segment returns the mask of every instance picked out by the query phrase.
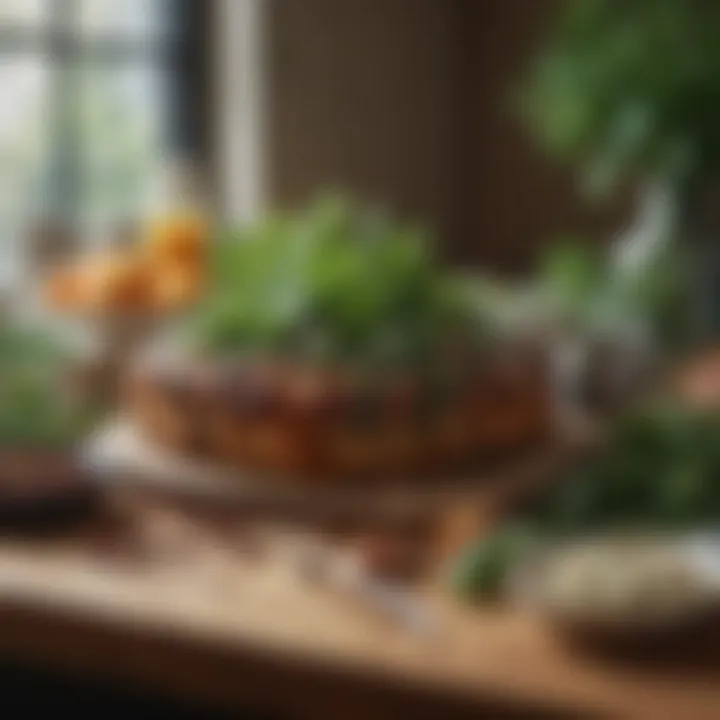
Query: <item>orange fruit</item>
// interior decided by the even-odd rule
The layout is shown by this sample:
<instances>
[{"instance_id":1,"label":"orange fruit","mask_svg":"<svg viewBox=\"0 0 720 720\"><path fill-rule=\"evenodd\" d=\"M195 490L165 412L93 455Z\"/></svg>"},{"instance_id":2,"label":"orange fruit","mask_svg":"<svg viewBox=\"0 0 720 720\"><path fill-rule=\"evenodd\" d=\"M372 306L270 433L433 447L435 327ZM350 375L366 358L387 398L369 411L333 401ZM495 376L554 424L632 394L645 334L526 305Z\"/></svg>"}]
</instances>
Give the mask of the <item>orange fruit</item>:
<instances>
[{"instance_id":1,"label":"orange fruit","mask_svg":"<svg viewBox=\"0 0 720 720\"><path fill-rule=\"evenodd\" d=\"M83 294L87 299L88 309L101 309L117 311L139 310L147 305L151 292L151 280L148 266L141 257L128 253L108 253L88 259L82 265L82 276Z\"/></svg>"},{"instance_id":2,"label":"orange fruit","mask_svg":"<svg viewBox=\"0 0 720 720\"><path fill-rule=\"evenodd\" d=\"M162 263L166 261L190 264L198 264L202 258L207 244L208 230L205 220L199 214L185 213L171 217L157 220L151 223L146 232L145 247L152 261Z\"/></svg>"},{"instance_id":3,"label":"orange fruit","mask_svg":"<svg viewBox=\"0 0 720 720\"><path fill-rule=\"evenodd\" d=\"M80 274L75 267L69 266L58 270L51 275L44 287L44 298L48 304L56 309L68 310L75 309L83 304L82 289Z\"/></svg>"},{"instance_id":4,"label":"orange fruit","mask_svg":"<svg viewBox=\"0 0 720 720\"><path fill-rule=\"evenodd\" d=\"M187 305L196 299L199 293L201 282L199 270L195 267L180 263L165 263L164 265L155 267L153 274L153 306L157 309L174 309Z\"/></svg>"}]
</instances>

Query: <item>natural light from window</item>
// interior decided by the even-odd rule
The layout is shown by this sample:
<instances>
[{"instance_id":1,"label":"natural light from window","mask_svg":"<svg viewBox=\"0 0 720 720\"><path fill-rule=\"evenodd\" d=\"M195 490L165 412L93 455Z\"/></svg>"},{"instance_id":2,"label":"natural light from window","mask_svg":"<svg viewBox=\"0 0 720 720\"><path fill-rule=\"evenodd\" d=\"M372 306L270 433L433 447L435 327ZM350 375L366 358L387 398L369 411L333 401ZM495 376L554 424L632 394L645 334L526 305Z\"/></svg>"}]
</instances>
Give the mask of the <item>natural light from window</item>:
<instances>
[{"instance_id":1,"label":"natural light from window","mask_svg":"<svg viewBox=\"0 0 720 720\"><path fill-rule=\"evenodd\" d=\"M167 46L171 26L168 0L1 0L0 7L0 251L2 275L12 274L28 226L46 216L69 218L81 229L82 241L99 242L114 225L133 222L148 206L166 154L169 76Z\"/></svg>"}]
</instances>

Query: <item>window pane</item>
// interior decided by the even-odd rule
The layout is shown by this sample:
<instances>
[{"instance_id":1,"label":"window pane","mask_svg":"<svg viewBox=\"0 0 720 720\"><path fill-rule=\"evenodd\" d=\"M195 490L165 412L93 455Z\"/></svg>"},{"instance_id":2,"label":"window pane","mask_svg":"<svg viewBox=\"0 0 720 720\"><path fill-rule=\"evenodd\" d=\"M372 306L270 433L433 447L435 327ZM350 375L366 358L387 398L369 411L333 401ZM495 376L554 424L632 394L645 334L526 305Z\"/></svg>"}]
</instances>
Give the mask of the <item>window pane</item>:
<instances>
[{"instance_id":1,"label":"window pane","mask_svg":"<svg viewBox=\"0 0 720 720\"><path fill-rule=\"evenodd\" d=\"M48 157L47 107L48 69L43 59L25 56L0 57L0 84L3 94L3 101L0 105L0 273L4 278L16 269L19 258L19 244L28 220L42 210L45 170Z\"/></svg>"},{"instance_id":2,"label":"window pane","mask_svg":"<svg viewBox=\"0 0 720 720\"><path fill-rule=\"evenodd\" d=\"M80 141L82 217L92 227L133 221L149 208L165 156L165 120L166 116L165 75L159 70L139 63L120 66L84 66L81 73Z\"/></svg>"},{"instance_id":3,"label":"window pane","mask_svg":"<svg viewBox=\"0 0 720 720\"><path fill-rule=\"evenodd\" d=\"M31 27L36 26L47 20L49 12L49 0L0 0L0 28L23 27Z\"/></svg>"},{"instance_id":4,"label":"window pane","mask_svg":"<svg viewBox=\"0 0 720 720\"><path fill-rule=\"evenodd\" d=\"M168 26L168 19L175 3L171 0L81 0L80 25L83 33L95 37L109 36L142 39L163 36Z\"/></svg>"}]
</instances>

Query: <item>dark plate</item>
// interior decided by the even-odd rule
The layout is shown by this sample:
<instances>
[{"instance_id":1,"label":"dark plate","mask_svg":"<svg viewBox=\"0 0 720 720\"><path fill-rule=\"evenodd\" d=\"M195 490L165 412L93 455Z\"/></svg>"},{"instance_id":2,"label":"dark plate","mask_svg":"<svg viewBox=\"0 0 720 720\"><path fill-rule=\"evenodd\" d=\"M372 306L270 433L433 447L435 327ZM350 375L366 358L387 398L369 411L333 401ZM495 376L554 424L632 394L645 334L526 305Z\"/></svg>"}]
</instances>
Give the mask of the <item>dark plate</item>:
<instances>
[{"instance_id":1,"label":"dark plate","mask_svg":"<svg viewBox=\"0 0 720 720\"><path fill-rule=\"evenodd\" d=\"M80 521L92 513L98 506L101 499L100 490L90 471L81 465L73 449L62 450L39 448L0 448L0 530L34 530L59 528Z\"/></svg>"},{"instance_id":2,"label":"dark plate","mask_svg":"<svg viewBox=\"0 0 720 720\"><path fill-rule=\"evenodd\" d=\"M617 617L606 615L567 611L556 605L544 592L545 568L548 561L566 549L563 541L538 548L516 568L510 579L508 591L514 602L542 616L555 633L568 644L604 654L619 654L640 658L670 651L674 653L698 647L699 643L717 623L720 609L717 596L708 590L706 595L673 614L649 614L641 610ZM671 544L676 545L678 554L684 554L682 539L677 539ZM698 568L698 579L702 583L702 574ZM594 538L595 542L604 542L603 538Z\"/></svg>"}]
</instances>

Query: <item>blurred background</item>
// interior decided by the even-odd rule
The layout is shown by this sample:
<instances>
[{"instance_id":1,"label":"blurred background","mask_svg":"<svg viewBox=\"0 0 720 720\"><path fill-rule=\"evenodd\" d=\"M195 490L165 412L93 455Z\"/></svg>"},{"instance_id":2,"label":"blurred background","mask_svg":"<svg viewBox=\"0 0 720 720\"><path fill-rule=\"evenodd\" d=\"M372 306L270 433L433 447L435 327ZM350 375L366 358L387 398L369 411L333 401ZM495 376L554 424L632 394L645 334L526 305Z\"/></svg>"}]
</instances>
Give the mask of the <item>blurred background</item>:
<instances>
[{"instance_id":1,"label":"blurred background","mask_svg":"<svg viewBox=\"0 0 720 720\"><path fill-rule=\"evenodd\" d=\"M183 113L175 81L182 74L191 82L192 73L181 67L190 50L181 44L186 33L174 9L164 2L69 2L50 0L9 0L0 9L0 46L3 93L1 142L3 270L10 277L23 256L23 237L47 223L72 227L79 242L103 236L145 211L160 169L172 147L184 147L193 133L188 113Z\"/></svg>"},{"instance_id":2,"label":"blurred background","mask_svg":"<svg viewBox=\"0 0 720 720\"><path fill-rule=\"evenodd\" d=\"M598 208L579 199L570 176L534 149L513 114L510 91L554 15L553 0L476 3L459 0L281 0L251 1L135 0L5 0L0 11L0 65L3 93L0 121L2 273L9 281L23 257L23 239L36 228L71 224L78 243L99 243L114 238L151 208L170 165L191 164L217 210L233 218L250 219L267 206L295 204L330 186L394 206L401 213L429 221L439 232L444 252L455 261L512 270L531 268L543 240L570 227L600 237L617 223L623 205Z\"/></svg>"},{"instance_id":3,"label":"blurred background","mask_svg":"<svg viewBox=\"0 0 720 720\"><path fill-rule=\"evenodd\" d=\"M333 189L365 206L387 208L431 231L451 272L468 317L482 316L483 332L471 322L464 331L483 348L498 377L497 412L484 395L477 403L492 424L515 396L520 414L541 397L540 431L554 430L562 401L608 423L639 397L655 393L669 368L720 339L720 227L715 202L720 164L720 6L699 0L0 0L0 309L21 310L38 271L52 270L48 307L101 331L99 361L77 366L93 400L101 396L86 369L107 369L111 391L96 405L117 412L117 390L137 349L195 300L211 321L217 315L232 352L243 352L274 323L312 345L316 296L352 317L360 295L384 297L382 282L431 289L436 266L421 243L405 246L405 226L363 224L326 208L277 226L275 211L304 208L321 192ZM552 496L533 521L544 535L631 527L706 530L719 518L717 414L699 419L653 412L621 427L573 490ZM65 414L45 423L50 403L34 403L23 421L9 391L0 403L0 451L62 445L75 461L76 437L66 438ZM477 601L488 584L495 593L510 554L479 543L461 577L465 594ZM55 356L11 332L0 336L0 377L40 357L55 370ZM687 393L717 409L720 387L717 353ZM56 682L0 667L0 688L13 686L26 702L30 689ZM327 237L342 247L389 247L388 255L347 256L361 271L344 276L343 255L327 254ZM108 696L104 687L92 707L128 706L118 715L149 712L142 699ZM257 265L233 243L216 243L218 226L239 242L248 227L256 229ZM433 318L429 358L445 327L434 305L410 300L412 312ZM367 332L374 343L389 315L380 300ZM95 701L95 689L53 687L52 693ZM285 250L302 237L298 263ZM380 274L375 258L384 258L390 271ZM395 341L406 315L387 334ZM493 353L507 339L513 353ZM363 353L350 343L346 359ZM338 294L316 293L313 282ZM21 391L17 408L31 407ZM374 234L379 243L356 243Z\"/></svg>"}]
</instances>

